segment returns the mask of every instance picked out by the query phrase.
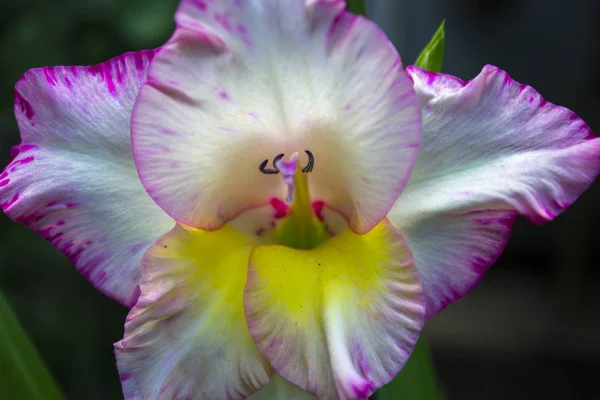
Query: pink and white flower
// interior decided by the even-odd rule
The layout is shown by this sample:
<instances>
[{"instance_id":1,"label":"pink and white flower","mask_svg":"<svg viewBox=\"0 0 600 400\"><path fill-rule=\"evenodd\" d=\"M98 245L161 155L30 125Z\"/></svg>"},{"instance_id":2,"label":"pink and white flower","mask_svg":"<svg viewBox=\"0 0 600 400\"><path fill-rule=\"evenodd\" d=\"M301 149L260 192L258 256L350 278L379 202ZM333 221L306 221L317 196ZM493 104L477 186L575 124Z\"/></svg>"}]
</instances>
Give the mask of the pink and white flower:
<instances>
[{"instance_id":1,"label":"pink and white flower","mask_svg":"<svg viewBox=\"0 0 600 400\"><path fill-rule=\"evenodd\" d=\"M47 67L28 71L16 86L15 111L22 137L0 179L0 203L6 215L38 232L72 260L78 270L99 290L132 309L126 321L124 338L114 348L126 399L235 398L365 398L400 372L418 338L424 321L469 291L504 249L514 218L520 213L536 223L548 222L564 210L591 184L600 170L600 143L584 122L568 109L548 103L531 87L514 82L506 72L487 65L472 82L403 65L394 47L374 23L346 12L343 0L183 0L176 14L177 30L160 50L129 53L92 67Z\"/></svg>"}]
</instances>

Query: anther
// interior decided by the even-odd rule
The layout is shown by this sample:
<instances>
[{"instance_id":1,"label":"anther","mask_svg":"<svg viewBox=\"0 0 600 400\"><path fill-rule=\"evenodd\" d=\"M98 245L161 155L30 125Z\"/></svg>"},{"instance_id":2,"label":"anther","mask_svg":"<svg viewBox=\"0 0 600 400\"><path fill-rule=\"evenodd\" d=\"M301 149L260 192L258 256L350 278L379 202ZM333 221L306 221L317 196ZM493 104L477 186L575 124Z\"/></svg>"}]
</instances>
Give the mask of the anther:
<instances>
[{"instance_id":1,"label":"anther","mask_svg":"<svg viewBox=\"0 0 600 400\"><path fill-rule=\"evenodd\" d=\"M277 166L278 162L284 157L283 153L276 156L273 160L272 164L274 168L267 168L269 161L268 159L264 160L259 166L259 171L264 174L277 174L280 172ZM308 173L312 171L314 167L314 158L313 154L308 150L304 150L308 157L308 162L306 166L302 170L303 173Z\"/></svg>"},{"instance_id":2,"label":"anther","mask_svg":"<svg viewBox=\"0 0 600 400\"><path fill-rule=\"evenodd\" d=\"M269 160L268 159L263 161L259 166L259 171L264 174L278 174L279 172L276 165L278 161L282 158L283 158L284 154L279 154L273 159L273 163L274 169L266 168L268 164Z\"/></svg>"},{"instance_id":3,"label":"anther","mask_svg":"<svg viewBox=\"0 0 600 400\"><path fill-rule=\"evenodd\" d=\"M313 154L309 150L305 150L306 153L309 159L307 164L302 170L303 173L307 173L312 171L314 166L314 158Z\"/></svg>"}]
</instances>

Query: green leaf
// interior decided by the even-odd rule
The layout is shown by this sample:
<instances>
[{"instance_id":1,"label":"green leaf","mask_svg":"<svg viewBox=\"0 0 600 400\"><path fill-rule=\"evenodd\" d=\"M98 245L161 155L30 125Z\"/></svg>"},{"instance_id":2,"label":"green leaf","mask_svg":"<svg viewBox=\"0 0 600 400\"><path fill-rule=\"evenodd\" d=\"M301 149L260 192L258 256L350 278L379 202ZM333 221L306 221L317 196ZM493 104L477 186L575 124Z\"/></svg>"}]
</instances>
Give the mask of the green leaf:
<instances>
[{"instance_id":1,"label":"green leaf","mask_svg":"<svg viewBox=\"0 0 600 400\"><path fill-rule=\"evenodd\" d=\"M361 15L366 16L367 14L366 0L347 0L347 7L349 11L356 15Z\"/></svg>"},{"instance_id":2,"label":"green leaf","mask_svg":"<svg viewBox=\"0 0 600 400\"><path fill-rule=\"evenodd\" d=\"M438 386L433 369L429 348L422 334L407 363L399 375L386 385L381 388L377 393L376 400L383 400L414 399L425 400L437 400L441 398L438 391Z\"/></svg>"},{"instance_id":3,"label":"green leaf","mask_svg":"<svg viewBox=\"0 0 600 400\"><path fill-rule=\"evenodd\" d=\"M62 400L63 396L51 377L39 355L15 316L4 296L0 293L0 397L7 399L56 400Z\"/></svg>"},{"instance_id":4,"label":"green leaf","mask_svg":"<svg viewBox=\"0 0 600 400\"><path fill-rule=\"evenodd\" d=\"M434 72L441 72L443 60L445 43L445 34L444 30L445 24L445 20L444 20L430 41L420 54L415 63L416 66Z\"/></svg>"}]
</instances>

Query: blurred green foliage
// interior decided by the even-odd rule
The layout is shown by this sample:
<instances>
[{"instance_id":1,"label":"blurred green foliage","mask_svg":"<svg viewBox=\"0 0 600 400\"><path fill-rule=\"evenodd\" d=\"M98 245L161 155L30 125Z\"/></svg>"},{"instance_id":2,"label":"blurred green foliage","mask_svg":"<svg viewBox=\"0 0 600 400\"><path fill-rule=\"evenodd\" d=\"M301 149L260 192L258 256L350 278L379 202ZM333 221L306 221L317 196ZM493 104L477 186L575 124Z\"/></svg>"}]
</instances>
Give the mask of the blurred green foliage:
<instances>
[{"instance_id":1,"label":"blurred green foliage","mask_svg":"<svg viewBox=\"0 0 600 400\"><path fill-rule=\"evenodd\" d=\"M417 344L406 365L397 377L389 383L381 388L377 393L377 400L396 400L401 399L414 400L437 400L441 398L439 394L438 384L436 378L431 359L431 354L425 337L422 335Z\"/></svg>"},{"instance_id":2,"label":"blurred green foliage","mask_svg":"<svg viewBox=\"0 0 600 400\"><path fill-rule=\"evenodd\" d=\"M63 397L22 327L19 323L2 293L0 293L0 392L5 398L14 399L49 400L61 400Z\"/></svg>"},{"instance_id":3,"label":"blurred green foliage","mask_svg":"<svg viewBox=\"0 0 600 400\"><path fill-rule=\"evenodd\" d=\"M347 0L347 4L348 10L357 15L367 15L367 11L366 0Z\"/></svg>"}]
</instances>

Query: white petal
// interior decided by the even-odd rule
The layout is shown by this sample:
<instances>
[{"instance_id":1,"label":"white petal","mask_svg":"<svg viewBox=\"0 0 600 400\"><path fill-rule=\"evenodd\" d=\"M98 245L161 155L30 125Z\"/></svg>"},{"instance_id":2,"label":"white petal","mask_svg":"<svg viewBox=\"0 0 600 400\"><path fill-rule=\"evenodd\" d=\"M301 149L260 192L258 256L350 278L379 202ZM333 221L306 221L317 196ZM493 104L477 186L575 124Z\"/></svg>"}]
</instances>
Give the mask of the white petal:
<instances>
[{"instance_id":1,"label":"white petal","mask_svg":"<svg viewBox=\"0 0 600 400\"><path fill-rule=\"evenodd\" d=\"M574 201L594 180L600 169L600 140L592 135L588 126L571 111L547 102L532 88L515 82L503 71L488 65L475 79L467 83L451 76L429 72L413 67L406 69L414 82L423 110L423 140L418 159L409 183L389 214L389 218L400 231L405 233L414 253L417 267L423 281L429 316L433 315L450 302L461 297L477 282L481 275L495 260L507 240L511 216L515 211L538 223L551 220ZM476 220L489 220L488 226Z\"/></svg>"},{"instance_id":2,"label":"white petal","mask_svg":"<svg viewBox=\"0 0 600 400\"><path fill-rule=\"evenodd\" d=\"M139 180L132 157L129 133L129 122L134 101L145 75L146 66L155 52L146 51L137 53L129 53L92 67L50 67L32 70L26 73L16 86L15 111L23 143L13 149L13 159L0 176L0 206L10 218L24 223L47 239L70 259L84 276L101 291L128 306L132 306L137 299L141 257L152 242L173 227L174 223L148 196Z\"/></svg>"},{"instance_id":3,"label":"white petal","mask_svg":"<svg viewBox=\"0 0 600 400\"><path fill-rule=\"evenodd\" d=\"M153 62L148 81L141 91L132 121L135 159L144 185L155 201L181 223L205 229L216 229L248 208L266 204L273 198L285 199L285 186L277 175L264 175L258 170L264 160L271 162L278 154L300 152L302 165L307 163L306 149L314 153L315 163L309 179L313 197L344 215L353 230L365 233L384 217L406 183L416 155L421 133L421 112L410 81L405 74L398 54L386 37L372 22L344 11L345 2L341 0L323 1L286 0L201 2L184 0L177 13L177 31Z\"/></svg>"}]
</instances>

